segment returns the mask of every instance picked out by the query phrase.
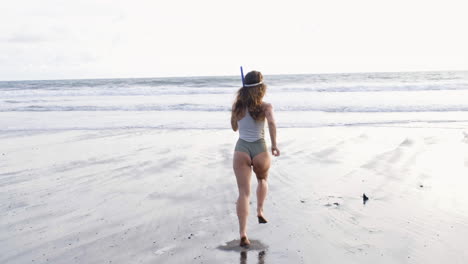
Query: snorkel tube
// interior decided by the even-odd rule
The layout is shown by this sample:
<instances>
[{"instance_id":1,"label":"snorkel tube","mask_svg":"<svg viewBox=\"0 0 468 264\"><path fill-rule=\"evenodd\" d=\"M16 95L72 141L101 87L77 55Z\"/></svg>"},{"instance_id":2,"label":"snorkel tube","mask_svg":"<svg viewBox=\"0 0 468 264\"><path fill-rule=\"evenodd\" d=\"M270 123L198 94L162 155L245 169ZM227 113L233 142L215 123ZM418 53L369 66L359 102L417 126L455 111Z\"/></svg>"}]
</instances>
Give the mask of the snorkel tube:
<instances>
[{"instance_id":1,"label":"snorkel tube","mask_svg":"<svg viewBox=\"0 0 468 264\"><path fill-rule=\"evenodd\" d=\"M240 65L241 76L243 88L245 85L245 83L243 71L243 67L241 66Z\"/></svg>"}]
</instances>

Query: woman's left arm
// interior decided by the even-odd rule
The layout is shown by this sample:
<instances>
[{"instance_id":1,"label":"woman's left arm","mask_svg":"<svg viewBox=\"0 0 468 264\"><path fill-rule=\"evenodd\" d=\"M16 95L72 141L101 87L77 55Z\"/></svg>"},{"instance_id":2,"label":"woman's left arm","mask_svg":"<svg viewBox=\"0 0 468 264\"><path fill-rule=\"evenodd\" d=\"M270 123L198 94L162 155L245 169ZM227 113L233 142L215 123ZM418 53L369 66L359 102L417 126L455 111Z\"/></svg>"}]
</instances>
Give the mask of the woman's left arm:
<instances>
[{"instance_id":1,"label":"woman's left arm","mask_svg":"<svg viewBox=\"0 0 468 264\"><path fill-rule=\"evenodd\" d=\"M265 116L267 120L270 136L272 146L271 147L272 154L275 156L280 156L280 151L277 146L276 137L276 124L273 112L273 108L271 104L265 103L264 102L264 106Z\"/></svg>"}]
</instances>

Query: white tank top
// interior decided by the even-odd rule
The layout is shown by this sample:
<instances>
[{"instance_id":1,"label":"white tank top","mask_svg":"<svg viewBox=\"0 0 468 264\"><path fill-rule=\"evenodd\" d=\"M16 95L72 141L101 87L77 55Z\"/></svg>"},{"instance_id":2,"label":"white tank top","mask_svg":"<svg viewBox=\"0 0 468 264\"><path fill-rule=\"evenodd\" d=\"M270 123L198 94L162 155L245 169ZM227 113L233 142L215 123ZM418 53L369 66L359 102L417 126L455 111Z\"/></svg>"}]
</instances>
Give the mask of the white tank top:
<instances>
[{"instance_id":1,"label":"white tank top","mask_svg":"<svg viewBox=\"0 0 468 264\"><path fill-rule=\"evenodd\" d=\"M252 118L247 109L245 115L242 119L238 120L239 134L240 139L250 142L253 142L258 140L264 138L264 132L265 120L257 121Z\"/></svg>"}]
</instances>

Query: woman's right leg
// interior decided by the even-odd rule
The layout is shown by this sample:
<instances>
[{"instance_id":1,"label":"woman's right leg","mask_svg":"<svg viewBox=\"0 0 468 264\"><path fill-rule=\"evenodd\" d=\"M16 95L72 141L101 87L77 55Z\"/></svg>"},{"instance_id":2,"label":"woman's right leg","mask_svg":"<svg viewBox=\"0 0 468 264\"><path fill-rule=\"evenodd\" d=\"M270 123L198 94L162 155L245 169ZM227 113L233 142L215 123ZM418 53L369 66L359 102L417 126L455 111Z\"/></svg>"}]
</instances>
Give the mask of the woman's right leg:
<instances>
[{"instance_id":1,"label":"woman's right leg","mask_svg":"<svg viewBox=\"0 0 468 264\"><path fill-rule=\"evenodd\" d=\"M251 164L252 162L249 155L247 153L239 151L234 152L233 166L236 177L239 193L236 208L239 221L239 231L240 237L247 237L246 226L247 228L247 219L249 211L250 188L251 170Z\"/></svg>"},{"instance_id":2,"label":"woman's right leg","mask_svg":"<svg viewBox=\"0 0 468 264\"><path fill-rule=\"evenodd\" d=\"M254 157L253 162L253 169L256 175L258 183L257 190L257 216L262 217L264 220L263 209L264 202L266 198L268 190L268 184L267 182L269 167L270 169L271 159L268 152L262 152ZM266 223L265 221L261 223Z\"/></svg>"}]
</instances>

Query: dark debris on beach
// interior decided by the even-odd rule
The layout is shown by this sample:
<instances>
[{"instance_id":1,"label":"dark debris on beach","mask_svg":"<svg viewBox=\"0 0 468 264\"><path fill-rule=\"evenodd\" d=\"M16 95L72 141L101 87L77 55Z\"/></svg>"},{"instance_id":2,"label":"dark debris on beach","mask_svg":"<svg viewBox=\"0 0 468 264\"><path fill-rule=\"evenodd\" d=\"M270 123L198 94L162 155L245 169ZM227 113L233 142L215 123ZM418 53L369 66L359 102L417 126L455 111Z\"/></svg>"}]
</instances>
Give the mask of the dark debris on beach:
<instances>
[{"instance_id":1,"label":"dark debris on beach","mask_svg":"<svg viewBox=\"0 0 468 264\"><path fill-rule=\"evenodd\" d=\"M367 197L365 193L364 192L362 198L363 196L363 204L367 204L365 203L369 200L368 195Z\"/></svg>"}]
</instances>

